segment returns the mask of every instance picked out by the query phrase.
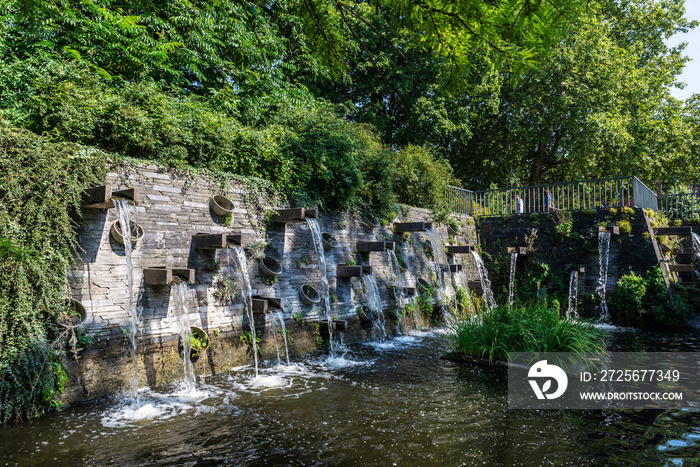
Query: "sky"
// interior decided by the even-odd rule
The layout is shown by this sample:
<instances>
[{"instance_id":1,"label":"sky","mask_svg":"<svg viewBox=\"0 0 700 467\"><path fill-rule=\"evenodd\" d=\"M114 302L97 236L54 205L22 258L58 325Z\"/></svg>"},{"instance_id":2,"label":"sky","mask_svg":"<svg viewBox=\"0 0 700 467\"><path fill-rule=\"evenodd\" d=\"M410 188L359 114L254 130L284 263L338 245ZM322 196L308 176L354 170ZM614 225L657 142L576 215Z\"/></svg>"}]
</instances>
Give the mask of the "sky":
<instances>
[{"instance_id":1,"label":"sky","mask_svg":"<svg viewBox=\"0 0 700 467\"><path fill-rule=\"evenodd\" d=\"M696 93L700 93L700 26L699 26L684 34L677 34L668 40L669 45L675 45L684 41L689 43L683 53L692 60L686 63L683 74L679 76L678 80L687 84L684 89L671 88L671 95L678 99L684 100ZM685 0L686 14L686 18L700 21L700 0Z\"/></svg>"}]
</instances>

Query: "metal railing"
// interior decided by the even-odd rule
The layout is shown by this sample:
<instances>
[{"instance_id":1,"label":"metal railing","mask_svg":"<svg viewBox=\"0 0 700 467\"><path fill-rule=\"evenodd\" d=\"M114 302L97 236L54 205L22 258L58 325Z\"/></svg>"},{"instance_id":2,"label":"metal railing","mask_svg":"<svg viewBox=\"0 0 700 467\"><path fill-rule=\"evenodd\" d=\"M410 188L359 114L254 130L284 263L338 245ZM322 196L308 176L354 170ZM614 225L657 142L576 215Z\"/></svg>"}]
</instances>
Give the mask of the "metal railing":
<instances>
[{"instance_id":1,"label":"metal railing","mask_svg":"<svg viewBox=\"0 0 700 467\"><path fill-rule=\"evenodd\" d=\"M634 206L656 211L658 207L656 194L634 176L538 185L481 191L474 192L450 186L446 190L446 199L452 211L475 216L502 216L516 213L516 195L521 198L524 213L542 212L554 210L564 210L568 211L614 207Z\"/></svg>"},{"instance_id":2,"label":"metal railing","mask_svg":"<svg viewBox=\"0 0 700 467\"><path fill-rule=\"evenodd\" d=\"M658 196L658 210L661 215L670 219L684 219L700 217L700 195L697 193L685 193L681 194L667 194Z\"/></svg>"},{"instance_id":3,"label":"metal railing","mask_svg":"<svg viewBox=\"0 0 700 467\"><path fill-rule=\"evenodd\" d=\"M474 200L474 192L449 185L447 185L445 191L445 195L448 207L453 211L451 212L472 215L472 212Z\"/></svg>"}]
</instances>

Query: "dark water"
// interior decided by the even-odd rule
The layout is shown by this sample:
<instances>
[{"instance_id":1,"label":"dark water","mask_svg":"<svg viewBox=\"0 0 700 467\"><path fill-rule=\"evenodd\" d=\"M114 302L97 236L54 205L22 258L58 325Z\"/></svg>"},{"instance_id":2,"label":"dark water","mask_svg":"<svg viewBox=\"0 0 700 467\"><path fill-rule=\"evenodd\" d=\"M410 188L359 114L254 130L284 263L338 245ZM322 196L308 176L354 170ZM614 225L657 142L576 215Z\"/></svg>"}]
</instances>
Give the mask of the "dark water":
<instances>
[{"instance_id":1,"label":"dark water","mask_svg":"<svg viewBox=\"0 0 700 467\"><path fill-rule=\"evenodd\" d=\"M256 380L250 367L207 378L197 394L182 394L175 388L143 392L140 408L125 399L114 398L64 410L29 424L0 429L0 465L277 465L540 466L612 465L617 466L700 465L700 413L689 411L551 411L507 410L507 372L443 361L439 357L446 349L443 334L419 333L376 345L353 346L341 357L330 359L326 356L302 359L291 366L264 369ZM614 332L610 350L700 351L700 339L696 331L671 334L634 332Z\"/></svg>"}]
</instances>

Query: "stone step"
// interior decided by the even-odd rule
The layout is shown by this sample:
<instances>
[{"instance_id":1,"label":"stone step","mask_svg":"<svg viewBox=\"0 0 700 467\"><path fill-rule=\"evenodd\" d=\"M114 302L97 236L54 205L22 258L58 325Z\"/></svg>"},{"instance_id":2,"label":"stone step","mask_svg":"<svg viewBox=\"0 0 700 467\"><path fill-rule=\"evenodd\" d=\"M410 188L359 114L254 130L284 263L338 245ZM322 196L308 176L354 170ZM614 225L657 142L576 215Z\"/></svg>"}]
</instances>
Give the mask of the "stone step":
<instances>
[{"instance_id":1,"label":"stone step","mask_svg":"<svg viewBox=\"0 0 700 467\"><path fill-rule=\"evenodd\" d=\"M694 267L693 265L683 264L669 264L668 267L670 272L694 272Z\"/></svg>"},{"instance_id":2,"label":"stone step","mask_svg":"<svg viewBox=\"0 0 700 467\"><path fill-rule=\"evenodd\" d=\"M655 235L662 236L690 236L692 232L692 228L689 226L685 226L681 227L668 227L658 228L654 229Z\"/></svg>"}]
</instances>

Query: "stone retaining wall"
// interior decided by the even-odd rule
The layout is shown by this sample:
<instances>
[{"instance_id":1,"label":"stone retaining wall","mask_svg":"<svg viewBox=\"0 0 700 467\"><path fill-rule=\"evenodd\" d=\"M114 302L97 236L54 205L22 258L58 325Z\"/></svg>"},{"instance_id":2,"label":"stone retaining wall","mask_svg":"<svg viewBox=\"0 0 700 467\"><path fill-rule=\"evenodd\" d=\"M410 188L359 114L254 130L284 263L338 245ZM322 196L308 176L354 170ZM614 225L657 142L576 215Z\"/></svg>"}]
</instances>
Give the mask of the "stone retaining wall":
<instances>
[{"instance_id":1,"label":"stone retaining wall","mask_svg":"<svg viewBox=\"0 0 700 467\"><path fill-rule=\"evenodd\" d=\"M242 287L229 250L199 251L192 249L192 235L200 233L241 232L250 241L269 242L264 253L279 260L284 270L274 284L267 284L259 270L257 262L249 258L248 270L254 295L282 297L284 310L282 315L290 332L290 353L294 355L316 350L318 333L315 323L325 314L322 304L310 306L301 303L297 289L303 282L319 287L320 277L311 233L306 222L267 225L251 218L246 208L245 191L243 185L223 183L209 177L144 164L123 166L108 174L107 181L114 189L137 188L140 193L134 215L145 234L133 250L134 295L141 318L138 335L139 380L141 385L154 386L182 378L182 363L177 351L179 329L174 310L174 295L169 286L145 286L142 269L160 266L195 269L188 302L192 325L202 327L209 335L211 346L195 365L197 375L217 373L239 365L252 363L251 346L239 339L249 324L244 317L244 304L240 295L231 303L221 303L215 296L219 278L228 277ZM113 393L126 386L133 373L131 359L127 354L125 333L129 327L126 264L123 247L110 236L110 226L117 219L114 210L85 209L79 231L79 242L83 250L78 255L75 269L68 273L72 297L82 303L88 315L83 327L95 342L81 352L77 361L70 359L66 362L70 376L65 399L69 402ZM322 231L331 233L341 245L327 252L327 276L333 299L331 305L333 317L348 320L349 328L344 337L345 343L373 337L372 331L361 326L356 310L367 303L362 279L336 279L336 267L351 258L359 264L372 266L372 274L378 282L389 333L395 332L397 323L392 312L396 305L389 295L388 286L394 283L389 271L389 261L387 252L356 253L356 241L388 240L395 241L403 238L392 232L391 225L370 230L357 219L346 215L321 215L318 220ZM407 284L414 288L416 276L430 277L431 266L420 242L428 233L411 233L401 248L408 263ZM255 328L262 334L262 355L264 359L276 358L275 339L283 346L280 336L269 324L275 321L272 314L256 316ZM227 196L235 205L233 225L227 227L209 210L209 199L216 194ZM463 216L464 232L451 239L454 243L475 244L475 229L472 221ZM431 221L429 211L408 207L395 221ZM471 255L455 255L451 261L465 266L470 279L477 278ZM444 242L451 241L445 226L435 226ZM206 272L206 268L220 262L219 272Z\"/></svg>"}]
</instances>

